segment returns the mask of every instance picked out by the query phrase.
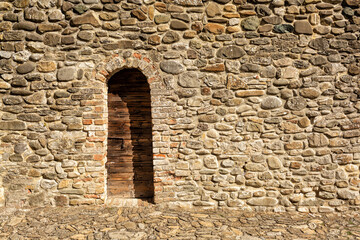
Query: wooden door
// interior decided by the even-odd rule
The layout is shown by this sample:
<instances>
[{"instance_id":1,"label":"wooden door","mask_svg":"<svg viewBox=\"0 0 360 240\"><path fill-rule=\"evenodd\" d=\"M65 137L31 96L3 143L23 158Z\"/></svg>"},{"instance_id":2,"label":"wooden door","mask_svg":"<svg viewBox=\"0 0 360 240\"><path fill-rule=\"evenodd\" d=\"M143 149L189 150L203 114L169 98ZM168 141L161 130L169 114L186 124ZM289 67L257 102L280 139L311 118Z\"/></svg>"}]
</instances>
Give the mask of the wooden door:
<instances>
[{"instance_id":1,"label":"wooden door","mask_svg":"<svg viewBox=\"0 0 360 240\"><path fill-rule=\"evenodd\" d=\"M108 142L107 161L106 165L108 174L107 184L108 192L108 196L114 196L122 198L152 198L154 193L153 179L152 142L151 100L150 95L150 90L146 78L141 72L136 69L124 69L116 74L109 80L108 87Z\"/></svg>"}]
</instances>

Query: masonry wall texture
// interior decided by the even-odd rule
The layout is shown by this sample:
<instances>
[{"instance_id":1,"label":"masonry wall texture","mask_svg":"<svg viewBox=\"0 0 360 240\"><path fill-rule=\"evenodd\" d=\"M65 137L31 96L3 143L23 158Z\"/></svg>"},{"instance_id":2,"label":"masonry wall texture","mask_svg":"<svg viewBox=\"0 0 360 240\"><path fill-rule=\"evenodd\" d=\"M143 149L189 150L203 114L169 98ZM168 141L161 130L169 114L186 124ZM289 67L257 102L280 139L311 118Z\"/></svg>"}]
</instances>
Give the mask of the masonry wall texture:
<instances>
[{"instance_id":1,"label":"masonry wall texture","mask_svg":"<svg viewBox=\"0 0 360 240\"><path fill-rule=\"evenodd\" d=\"M28 206L106 204L107 82L113 74L125 68L137 68L146 76L151 90L153 133L155 203L189 207L223 207L251 210L322 212L358 210L360 206L360 142L360 94L359 85L360 63L360 0L218 0L212 1L190 0L9 0L0 4L0 205L24 207Z\"/></svg>"}]
</instances>

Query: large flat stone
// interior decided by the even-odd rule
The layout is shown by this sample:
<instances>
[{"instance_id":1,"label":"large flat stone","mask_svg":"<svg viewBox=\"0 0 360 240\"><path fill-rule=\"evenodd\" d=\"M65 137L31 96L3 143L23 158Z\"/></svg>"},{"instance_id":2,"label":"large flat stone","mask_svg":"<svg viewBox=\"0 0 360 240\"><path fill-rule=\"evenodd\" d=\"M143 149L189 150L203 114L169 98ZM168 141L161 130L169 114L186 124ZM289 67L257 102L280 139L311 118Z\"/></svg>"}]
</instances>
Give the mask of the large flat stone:
<instances>
[{"instance_id":1,"label":"large flat stone","mask_svg":"<svg viewBox=\"0 0 360 240\"><path fill-rule=\"evenodd\" d=\"M217 57L229 59L235 59L240 58L246 54L246 53L243 49L239 47L234 45L229 45L231 46L228 46L221 48L217 51Z\"/></svg>"},{"instance_id":2,"label":"large flat stone","mask_svg":"<svg viewBox=\"0 0 360 240\"><path fill-rule=\"evenodd\" d=\"M247 202L249 205L260 206L273 206L277 205L278 201L276 198L267 197L263 197L261 198L253 198L248 200Z\"/></svg>"},{"instance_id":3,"label":"large flat stone","mask_svg":"<svg viewBox=\"0 0 360 240\"><path fill-rule=\"evenodd\" d=\"M161 70L167 73L174 74L178 74L184 71L184 66L180 63L178 61L172 60L168 60L161 62L160 65Z\"/></svg>"},{"instance_id":4,"label":"large flat stone","mask_svg":"<svg viewBox=\"0 0 360 240\"><path fill-rule=\"evenodd\" d=\"M296 33L303 34L312 34L313 32L311 25L308 21L302 20L300 21L296 21L294 24L294 29Z\"/></svg>"},{"instance_id":5,"label":"large flat stone","mask_svg":"<svg viewBox=\"0 0 360 240\"><path fill-rule=\"evenodd\" d=\"M20 121L1 121L0 124L0 130L9 130L18 131L25 130L26 128L26 124L24 122Z\"/></svg>"},{"instance_id":6,"label":"large flat stone","mask_svg":"<svg viewBox=\"0 0 360 240\"><path fill-rule=\"evenodd\" d=\"M45 105L47 102L45 91L40 91L35 93L30 96L24 98L25 102L30 103L28 104L41 105Z\"/></svg>"},{"instance_id":7,"label":"large flat stone","mask_svg":"<svg viewBox=\"0 0 360 240\"><path fill-rule=\"evenodd\" d=\"M199 80L196 72L186 72L188 73L181 74L179 77L178 84L183 87L188 88L196 88L200 87L201 82Z\"/></svg>"},{"instance_id":8,"label":"large flat stone","mask_svg":"<svg viewBox=\"0 0 360 240\"><path fill-rule=\"evenodd\" d=\"M20 74L25 74L31 72L35 69L36 64L32 62L29 62L22 64L16 68L16 71Z\"/></svg>"},{"instance_id":9,"label":"large flat stone","mask_svg":"<svg viewBox=\"0 0 360 240\"><path fill-rule=\"evenodd\" d=\"M72 67L66 67L59 69L57 73L57 79L60 81L70 81L75 79L76 75L76 68Z\"/></svg>"},{"instance_id":10,"label":"large flat stone","mask_svg":"<svg viewBox=\"0 0 360 240\"><path fill-rule=\"evenodd\" d=\"M75 17L72 20L71 18L70 24L74 26L80 26L84 24L89 24L95 27L99 27L101 24L100 25L100 20L97 18L93 12L90 12L81 16Z\"/></svg>"}]
</instances>

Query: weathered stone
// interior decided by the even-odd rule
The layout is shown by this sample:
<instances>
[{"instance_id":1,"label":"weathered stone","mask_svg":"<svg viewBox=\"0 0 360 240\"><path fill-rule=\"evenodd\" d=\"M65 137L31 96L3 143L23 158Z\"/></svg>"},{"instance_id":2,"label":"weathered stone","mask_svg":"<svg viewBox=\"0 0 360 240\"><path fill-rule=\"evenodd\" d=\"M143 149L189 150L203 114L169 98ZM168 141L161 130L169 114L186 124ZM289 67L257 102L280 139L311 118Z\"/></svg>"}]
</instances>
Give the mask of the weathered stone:
<instances>
[{"instance_id":1,"label":"weathered stone","mask_svg":"<svg viewBox=\"0 0 360 240\"><path fill-rule=\"evenodd\" d=\"M177 61L171 60L161 61L160 66L161 70L167 73L176 74L178 74L184 71L184 66L180 63Z\"/></svg>"},{"instance_id":2,"label":"weathered stone","mask_svg":"<svg viewBox=\"0 0 360 240\"><path fill-rule=\"evenodd\" d=\"M241 89L247 89L248 87L248 85L241 79L239 79L234 76L229 75L227 79L227 85L226 85L228 89L236 90Z\"/></svg>"},{"instance_id":3,"label":"weathered stone","mask_svg":"<svg viewBox=\"0 0 360 240\"><path fill-rule=\"evenodd\" d=\"M7 105L17 105L22 103L23 102L22 97L18 96L4 96L3 99L2 98L4 104Z\"/></svg>"},{"instance_id":4,"label":"weathered stone","mask_svg":"<svg viewBox=\"0 0 360 240\"><path fill-rule=\"evenodd\" d=\"M114 20L118 18L118 15L116 13L108 12L104 12L100 14L99 15L99 19L106 21L110 21Z\"/></svg>"},{"instance_id":5,"label":"weathered stone","mask_svg":"<svg viewBox=\"0 0 360 240\"><path fill-rule=\"evenodd\" d=\"M5 2L1 2L0 5L0 11L10 11L12 9L12 5L9 3Z\"/></svg>"},{"instance_id":6,"label":"weathered stone","mask_svg":"<svg viewBox=\"0 0 360 240\"><path fill-rule=\"evenodd\" d=\"M76 68L72 67L66 67L58 70L57 75L57 79L60 81L70 81L75 79L76 77Z\"/></svg>"},{"instance_id":7,"label":"weathered stone","mask_svg":"<svg viewBox=\"0 0 360 240\"><path fill-rule=\"evenodd\" d=\"M24 40L25 36L25 33L22 31L17 30L13 31L8 31L3 33L3 39L7 41L20 41Z\"/></svg>"},{"instance_id":8,"label":"weathered stone","mask_svg":"<svg viewBox=\"0 0 360 240\"><path fill-rule=\"evenodd\" d=\"M31 72L35 69L36 65L35 64L31 62L27 62L27 63L22 64L17 67L16 70L19 74L25 74Z\"/></svg>"},{"instance_id":9,"label":"weathered stone","mask_svg":"<svg viewBox=\"0 0 360 240\"><path fill-rule=\"evenodd\" d=\"M107 49L110 50L119 48L122 49L134 49L135 47L135 43L134 41L126 40L122 40L117 43L109 44L107 45ZM104 47L105 49L105 46Z\"/></svg>"},{"instance_id":10,"label":"weathered stone","mask_svg":"<svg viewBox=\"0 0 360 240\"><path fill-rule=\"evenodd\" d=\"M57 186L57 182L54 180L42 179L40 183L40 186L44 189L49 189L53 188Z\"/></svg>"},{"instance_id":11,"label":"weathered stone","mask_svg":"<svg viewBox=\"0 0 360 240\"><path fill-rule=\"evenodd\" d=\"M205 167L212 169L217 169L218 167L218 161L216 157L217 156L210 155L205 157L204 158L204 163Z\"/></svg>"},{"instance_id":12,"label":"weathered stone","mask_svg":"<svg viewBox=\"0 0 360 240\"><path fill-rule=\"evenodd\" d=\"M52 11L51 12L48 16L49 21L52 22L60 21L64 19L64 15L62 14L60 10L57 9Z\"/></svg>"},{"instance_id":13,"label":"weathered stone","mask_svg":"<svg viewBox=\"0 0 360 240\"><path fill-rule=\"evenodd\" d=\"M162 40L163 43L168 44L177 42L181 39L180 38L179 34L173 31L170 31L166 32Z\"/></svg>"},{"instance_id":14,"label":"weathered stone","mask_svg":"<svg viewBox=\"0 0 360 240\"><path fill-rule=\"evenodd\" d=\"M93 33L89 31L80 31L77 36L80 40L87 41L89 41L93 39L94 37L94 33Z\"/></svg>"},{"instance_id":15,"label":"weathered stone","mask_svg":"<svg viewBox=\"0 0 360 240\"><path fill-rule=\"evenodd\" d=\"M269 96L271 97L268 97L263 100L262 100L261 104L261 108L266 109L273 109L278 108L282 106L282 102L280 98Z\"/></svg>"},{"instance_id":16,"label":"weathered stone","mask_svg":"<svg viewBox=\"0 0 360 240\"><path fill-rule=\"evenodd\" d=\"M196 72L186 72L188 73L181 74L179 77L178 83L181 87L190 88L196 88L200 87L201 84L200 80L199 80Z\"/></svg>"},{"instance_id":17,"label":"weathered stone","mask_svg":"<svg viewBox=\"0 0 360 240\"><path fill-rule=\"evenodd\" d=\"M241 27L245 30L251 31L255 31L258 27L260 24L260 20L255 16L251 16L249 17L245 18L247 19L242 20L241 25Z\"/></svg>"},{"instance_id":18,"label":"weathered stone","mask_svg":"<svg viewBox=\"0 0 360 240\"><path fill-rule=\"evenodd\" d=\"M219 116L217 115L202 115L198 117L199 121L199 122L214 123L218 122L219 120Z\"/></svg>"},{"instance_id":19,"label":"weathered stone","mask_svg":"<svg viewBox=\"0 0 360 240\"><path fill-rule=\"evenodd\" d=\"M225 27L223 25L215 23L209 23L204 26L204 28L205 30L216 35L219 35L225 32Z\"/></svg>"},{"instance_id":20,"label":"weathered stone","mask_svg":"<svg viewBox=\"0 0 360 240\"><path fill-rule=\"evenodd\" d=\"M185 22L178 20L172 20L170 23L170 28L176 30L182 30L180 31L187 30L189 28L187 24Z\"/></svg>"},{"instance_id":21,"label":"weathered stone","mask_svg":"<svg viewBox=\"0 0 360 240\"><path fill-rule=\"evenodd\" d=\"M277 205L278 201L276 198L267 197L263 197L261 198L254 198L247 200L247 202L249 205L260 206L273 206Z\"/></svg>"},{"instance_id":22,"label":"weathered stone","mask_svg":"<svg viewBox=\"0 0 360 240\"><path fill-rule=\"evenodd\" d=\"M296 33L303 34L311 34L313 33L312 28L309 22L307 21L302 20L300 21L295 21L294 25L294 29Z\"/></svg>"},{"instance_id":23,"label":"weathered stone","mask_svg":"<svg viewBox=\"0 0 360 240\"><path fill-rule=\"evenodd\" d=\"M45 91L40 91L36 92L30 96L25 97L24 99L28 104L41 105L45 105L47 102Z\"/></svg>"},{"instance_id":24,"label":"weathered stone","mask_svg":"<svg viewBox=\"0 0 360 240\"><path fill-rule=\"evenodd\" d=\"M52 72L56 70L56 63L52 61L45 61L43 62L39 62L37 65L37 70L40 72Z\"/></svg>"},{"instance_id":25,"label":"weathered stone","mask_svg":"<svg viewBox=\"0 0 360 240\"><path fill-rule=\"evenodd\" d=\"M22 162L24 160L22 155L20 154L14 154L10 156L9 159L11 162Z\"/></svg>"},{"instance_id":26,"label":"weathered stone","mask_svg":"<svg viewBox=\"0 0 360 240\"><path fill-rule=\"evenodd\" d=\"M299 119L298 125L303 128L305 128L309 126L310 126L311 122L310 121L307 117L302 117L304 118Z\"/></svg>"},{"instance_id":27,"label":"weathered stone","mask_svg":"<svg viewBox=\"0 0 360 240\"><path fill-rule=\"evenodd\" d=\"M255 163L249 163L245 165L245 169L249 171L256 172L262 172L266 170L266 168L263 164Z\"/></svg>"},{"instance_id":28,"label":"weathered stone","mask_svg":"<svg viewBox=\"0 0 360 240\"><path fill-rule=\"evenodd\" d=\"M165 3L161 2L156 2L154 5L155 9L161 13L162 13L166 12L167 8Z\"/></svg>"},{"instance_id":29,"label":"weathered stone","mask_svg":"<svg viewBox=\"0 0 360 240\"><path fill-rule=\"evenodd\" d=\"M235 59L240 58L246 54L244 50L241 48L234 45L229 45L231 46L228 46L221 48L217 51L217 57L229 59Z\"/></svg>"},{"instance_id":30,"label":"weathered stone","mask_svg":"<svg viewBox=\"0 0 360 240\"><path fill-rule=\"evenodd\" d=\"M260 68L257 64L245 63L246 64L242 64L240 69L245 72L259 72Z\"/></svg>"},{"instance_id":31,"label":"weathered stone","mask_svg":"<svg viewBox=\"0 0 360 240\"><path fill-rule=\"evenodd\" d=\"M328 49L330 45L329 44L328 40L324 38L318 38L314 39L309 42L309 46L314 49L322 51L324 51Z\"/></svg>"},{"instance_id":32,"label":"weathered stone","mask_svg":"<svg viewBox=\"0 0 360 240\"><path fill-rule=\"evenodd\" d=\"M20 143L17 143L14 147L14 151L16 154L20 154L24 153L27 149L28 148L26 143L24 142Z\"/></svg>"},{"instance_id":33,"label":"weathered stone","mask_svg":"<svg viewBox=\"0 0 360 240\"><path fill-rule=\"evenodd\" d=\"M226 69L225 68L224 64L213 64L215 65L206 66L203 70L203 71L212 72L222 72Z\"/></svg>"},{"instance_id":34,"label":"weathered stone","mask_svg":"<svg viewBox=\"0 0 360 240\"><path fill-rule=\"evenodd\" d=\"M303 109L307 106L307 103L305 99L301 97L296 97L288 99L288 100L286 104L287 107L291 110L299 111Z\"/></svg>"},{"instance_id":35,"label":"weathered stone","mask_svg":"<svg viewBox=\"0 0 360 240\"><path fill-rule=\"evenodd\" d=\"M342 199L348 200L353 199L355 199L359 194L355 192L347 190L348 189L339 189L337 192L339 198Z\"/></svg>"},{"instance_id":36,"label":"weathered stone","mask_svg":"<svg viewBox=\"0 0 360 240\"><path fill-rule=\"evenodd\" d=\"M131 14L137 18L138 20L143 21L147 19L147 17L145 13L140 9L135 9L131 11Z\"/></svg>"},{"instance_id":37,"label":"weathered stone","mask_svg":"<svg viewBox=\"0 0 360 240\"><path fill-rule=\"evenodd\" d=\"M105 22L104 24L103 22L102 28L106 30L112 31L116 31L116 30L120 29L120 24L115 22Z\"/></svg>"},{"instance_id":38,"label":"weathered stone","mask_svg":"<svg viewBox=\"0 0 360 240\"><path fill-rule=\"evenodd\" d=\"M274 78L276 75L276 68L272 66L267 66L263 68L260 71L260 76L266 78Z\"/></svg>"},{"instance_id":39,"label":"weathered stone","mask_svg":"<svg viewBox=\"0 0 360 240\"><path fill-rule=\"evenodd\" d=\"M30 0L15 0L13 3L14 6L18 8L25 8L29 6Z\"/></svg>"},{"instance_id":40,"label":"weathered stone","mask_svg":"<svg viewBox=\"0 0 360 240\"><path fill-rule=\"evenodd\" d=\"M325 135L320 133L311 133L308 137L309 146L312 147L323 147L329 145L329 141Z\"/></svg>"},{"instance_id":41,"label":"weathered stone","mask_svg":"<svg viewBox=\"0 0 360 240\"><path fill-rule=\"evenodd\" d=\"M218 6L219 5L213 2L210 2L206 8L206 10L205 10L208 17L214 17L218 15L221 15L220 7Z\"/></svg>"},{"instance_id":42,"label":"weathered stone","mask_svg":"<svg viewBox=\"0 0 360 240\"><path fill-rule=\"evenodd\" d=\"M292 25L288 24L278 24L280 25L275 25L273 29L274 32L279 33L290 33L294 32L294 27Z\"/></svg>"},{"instance_id":43,"label":"weathered stone","mask_svg":"<svg viewBox=\"0 0 360 240\"><path fill-rule=\"evenodd\" d=\"M294 142L286 143L284 146L285 149L287 150L302 149L303 149L303 142L295 141Z\"/></svg>"},{"instance_id":44,"label":"weathered stone","mask_svg":"<svg viewBox=\"0 0 360 240\"><path fill-rule=\"evenodd\" d=\"M305 98L314 99L320 96L321 93L316 89L314 88L305 88L300 90L300 95Z\"/></svg>"},{"instance_id":45,"label":"weathered stone","mask_svg":"<svg viewBox=\"0 0 360 240\"><path fill-rule=\"evenodd\" d=\"M357 75L360 74L360 66L356 64L351 64L348 69L349 74L353 75Z\"/></svg>"},{"instance_id":46,"label":"weathered stone","mask_svg":"<svg viewBox=\"0 0 360 240\"><path fill-rule=\"evenodd\" d=\"M282 18L278 16L265 16L267 17L263 17L262 20L266 23L274 25L278 25L282 23Z\"/></svg>"},{"instance_id":47,"label":"weathered stone","mask_svg":"<svg viewBox=\"0 0 360 240\"><path fill-rule=\"evenodd\" d=\"M120 10L119 6L118 6L115 4L105 4L103 7L104 10L111 12L118 12ZM124 4L123 7L124 9L129 10L133 9L137 6L132 5L128 5Z\"/></svg>"},{"instance_id":48,"label":"weathered stone","mask_svg":"<svg viewBox=\"0 0 360 240\"><path fill-rule=\"evenodd\" d=\"M45 21L46 17L45 13L41 11L37 10L34 8L26 8L24 14L24 18L29 21L37 22L37 23Z\"/></svg>"},{"instance_id":49,"label":"weathered stone","mask_svg":"<svg viewBox=\"0 0 360 240\"><path fill-rule=\"evenodd\" d=\"M345 0L348 5L351 6L359 6L360 5L360 1L358 0Z\"/></svg>"},{"instance_id":50,"label":"weathered stone","mask_svg":"<svg viewBox=\"0 0 360 240\"><path fill-rule=\"evenodd\" d=\"M11 87L12 86L8 83L3 81L0 81L0 89L10 89Z\"/></svg>"},{"instance_id":51,"label":"weathered stone","mask_svg":"<svg viewBox=\"0 0 360 240\"><path fill-rule=\"evenodd\" d=\"M89 12L89 13L76 17L72 18L70 22L71 25L76 26L80 26L84 24L89 24L95 27L99 27L100 26L100 22L95 16L93 12Z\"/></svg>"},{"instance_id":52,"label":"weathered stone","mask_svg":"<svg viewBox=\"0 0 360 240\"><path fill-rule=\"evenodd\" d=\"M24 122L20 121L1 121L0 124L0 129L3 130L7 130L18 131L25 130L26 128L26 124Z\"/></svg>"},{"instance_id":53,"label":"weathered stone","mask_svg":"<svg viewBox=\"0 0 360 240\"><path fill-rule=\"evenodd\" d=\"M52 24L39 24L37 28L38 30L38 32L42 33L49 32L58 31L62 29L62 28L59 24L55 24L56 23Z\"/></svg>"},{"instance_id":54,"label":"weathered stone","mask_svg":"<svg viewBox=\"0 0 360 240\"><path fill-rule=\"evenodd\" d=\"M313 65L317 66L326 64L327 63L327 59L325 57L321 56L316 56L312 58L311 57L310 61Z\"/></svg>"},{"instance_id":55,"label":"weathered stone","mask_svg":"<svg viewBox=\"0 0 360 240\"><path fill-rule=\"evenodd\" d=\"M157 24L161 24L168 23L170 20L170 16L168 15L163 14L159 15L155 15L154 20L155 23Z\"/></svg>"},{"instance_id":56,"label":"weathered stone","mask_svg":"<svg viewBox=\"0 0 360 240\"><path fill-rule=\"evenodd\" d=\"M156 35L151 35L153 36L150 36L148 40L149 44L154 45L159 45L161 43L161 39L160 36Z\"/></svg>"},{"instance_id":57,"label":"weathered stone","mask_svg":"<svg viewBox=\"0 0 360 240\"><path fill-rule=\"evenodd\" d=\"M198 6L202 6L203 4L202 0L174 0L175 3L182 6L190 6L188 7L193 6L191 7Z\"/></svg>"},{"instance_id":58,"label":"weathered stone","mask_svg":"<svg viewBox=\"0 0 360 240\"><path fill-rule=\"evenodd\" d=\"M176 92L176 93L179 97L184 98L188 98L196 95L196 93L197 93L195 89L181 89L177 91ZM192 129L192 128L193 127L189 128Z\"/></svg>"},{"instance_id":59,"label":"weathered stone","mask_svg":"<svg viewBox=\"0 0 360 240\"><path fill-rule=\"evenodd\" d=\"M236 94L237 97L248 97L257 96L261 96L265 94L265 92L261 90L239 90L241 91L237 91Z\"/></svg>"},{"instance_id":60,"label":"weathered stone","mask_svg":"<svg viewBox=\"0 0 360 240\"><path fill-rule=\"evenodd\" d=\"M36 24L31 22L29 22L23 21L25 22L16 23L13 25L13 29L15 30L19 30L34 31L36 28Z\"/></svg>"},{"instance_id":61,"label":"weathered stone","mask_svg":"<svg viewBox=\"0 0 360 240\"><path fill-rule=\"evenodd\" d=\"M269 157L268 159L267 157L267 162L270 169L280 169L282 166L282 164L280 160L276 157Z\"/></svg>"},{"instance_id":62,"label":"weathered stone","mask_svg":"<svg viewBox=\"0 0 360 240\"><path fill-rule=\"evenodd\" d=\"M88 9L85 5L81 4L78 4L73 7L73 11L81 15L81 14L85 13Z\"/></svg>"},{"instance_id":63,"label":"weathered stone","mask_svg":"<svg viewBox=\"0 0 360 240\"><path fill-rule=\"evenodd\" d=\"M37 122L41 120L41 118L38 114L34 113L27 113L25 114L19 114L18 116L18 120L20 120L30 122Z\"/></svg>"},{"instance_id":64,"label":"weathered stone","mask_svg":"<svg viewBox=\"0 0 360 240\"><path fill-rule=\"evenodd\" d=\"M188 142L187 140L186 147L193 149L201 149L203 147L203 143L199 141L191 140L189 140Z\"/></svg>"},{"instance_id":65,"label":"weathered stone","mask_svg":"<svg viewBox=\"0 0 360 240\"><path fill-rule=\"evenodd\" d=\"M44 40L44 44L50 46L56 46L60 43L61 37L59 34L52 33L49 33L45 34ZM34 52L42 52L41 50L37 50Z\"/></svg>"}]
</instances>

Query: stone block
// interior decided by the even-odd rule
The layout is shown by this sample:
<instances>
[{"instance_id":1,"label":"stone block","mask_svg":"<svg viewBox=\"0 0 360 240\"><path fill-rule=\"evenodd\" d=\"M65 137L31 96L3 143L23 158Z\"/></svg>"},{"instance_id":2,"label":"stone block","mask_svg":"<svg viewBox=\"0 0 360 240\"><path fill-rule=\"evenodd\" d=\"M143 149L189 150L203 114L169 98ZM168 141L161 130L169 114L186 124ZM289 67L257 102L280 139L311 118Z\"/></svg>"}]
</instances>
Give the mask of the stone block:
<instances>
[{"instance_id":1,"label":"stone block","mask_svg":"<svg viewBox=\"0 0 360 240\"><path fill-rule=\"evenodd\" d=\"M26 130L26 124L24 122L20 121L1 121L0 124L0 129L3 130L19 131Z\"/></svg>"}]
</instances>

